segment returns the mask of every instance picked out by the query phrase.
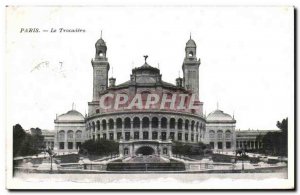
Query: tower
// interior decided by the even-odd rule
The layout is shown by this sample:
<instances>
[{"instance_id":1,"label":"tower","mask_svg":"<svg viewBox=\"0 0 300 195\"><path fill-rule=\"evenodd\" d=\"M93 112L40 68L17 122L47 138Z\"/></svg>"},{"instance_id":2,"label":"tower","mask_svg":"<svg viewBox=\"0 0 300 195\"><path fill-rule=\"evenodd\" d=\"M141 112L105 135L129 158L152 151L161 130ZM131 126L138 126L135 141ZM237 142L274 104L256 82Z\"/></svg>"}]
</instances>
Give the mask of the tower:
<instances>
[{"instance_id":1,"label":"tower","mask_svg":"<svg viewBox=\"0 0 300 195\"><path fill-rule=\"evenodd\" d=\"M102 38L102 33L101 31L101 36L99 40L96 42L95 47L96 50L95 54L95 58L91 61L93 68L93 101L95 101L99 100L101 92L102 92L107 89L108 85L108 72L110 67L109 64L108 60L106 56L107 48L105 41Z\"/></svg>"},{"instance_id":2,"label":"tower","mask_svg":"<svg viewBox=\"0 0 300 195\"><path fill-rule=\"evenodd\" d=\"M183 78L184 88L188 90L191 90L198 98L199 94L199 73L200 59L197 59L196 52L196 46L197 48L195 41L190 37L190 38L186 44L185 51L185 56L184 61L182 66L183 74Z\"/></svg>"}]
</instances>

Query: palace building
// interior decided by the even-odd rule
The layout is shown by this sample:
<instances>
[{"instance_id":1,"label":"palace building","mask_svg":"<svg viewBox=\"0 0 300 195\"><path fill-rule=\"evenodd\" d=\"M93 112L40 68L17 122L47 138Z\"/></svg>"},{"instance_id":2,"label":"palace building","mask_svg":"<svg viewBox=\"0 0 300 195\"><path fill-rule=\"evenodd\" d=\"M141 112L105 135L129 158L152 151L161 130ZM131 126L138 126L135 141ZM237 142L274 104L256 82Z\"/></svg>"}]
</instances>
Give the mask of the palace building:
<instances>
[{"instance_id":1,"label":"palace building","mask_svg":"<svg viewBox=\"0 0 300 195\"><path fill-rule=\"evenodd\" d=\"M128 81L117 85L116 78L109 78L108 74L110 69L110 65L107 56L108 47L102 37L95 43L95 55L91 62L93 70L93 95L92 99L88 104L88 114L85 116L73 109L64 114L57 116L54 121L55 125L55 150L62 152L76 152L83 142L90 139L106 139L118 141L121 155L130 156L141 154L160 154L168 156L172 155L171 150L171 143L174 141L193 143L201 142L209 144L216 151L234 151L238 146L237 137L235 128L236 120L231 116L218 109L206 116L203 113L203 103L199 94L199 69L201 62L197 55L197 47L195 41L191 38L187 41L184 49L185 55L182 66L183 78L179 77L175 79L175 84L165 82L159 69L152 66L147 63L147 56L145 56L145 63L139 67L133 69ZM162 98L147 107L146 103L150 94L155 94ZM142 103L141 108L137 105L129 107L129 102L135 100L138 94ZM193 107L186 106L191 102L173 99L175 94L179 97L186 97L186 101L193 99ZM123 102L117 110L114 105L118 100L118 103ZM101 102L104 98L104 106L101 106ZM175 109L171 107L175 105L180 107ZM126 97L128 101L123 100Z\"/></svg>"}]
</instances>

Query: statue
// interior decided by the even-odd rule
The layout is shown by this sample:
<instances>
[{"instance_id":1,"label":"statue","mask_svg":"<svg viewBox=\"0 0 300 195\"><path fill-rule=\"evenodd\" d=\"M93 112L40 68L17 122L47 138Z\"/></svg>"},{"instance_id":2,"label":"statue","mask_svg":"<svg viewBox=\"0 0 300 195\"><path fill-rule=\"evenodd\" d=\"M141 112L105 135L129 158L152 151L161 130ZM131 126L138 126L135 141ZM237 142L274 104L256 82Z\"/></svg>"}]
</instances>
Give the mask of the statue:
<instances>
[{"instance_id":1,"label":"statue","mask_svg":"<svg viewBox=\"0 0 300 195\"><path fill-rule=\"evenodd\" d=\"M145 64L148 57L148 55L144 55L145 60Z\"/></svg>"}]
</instances>

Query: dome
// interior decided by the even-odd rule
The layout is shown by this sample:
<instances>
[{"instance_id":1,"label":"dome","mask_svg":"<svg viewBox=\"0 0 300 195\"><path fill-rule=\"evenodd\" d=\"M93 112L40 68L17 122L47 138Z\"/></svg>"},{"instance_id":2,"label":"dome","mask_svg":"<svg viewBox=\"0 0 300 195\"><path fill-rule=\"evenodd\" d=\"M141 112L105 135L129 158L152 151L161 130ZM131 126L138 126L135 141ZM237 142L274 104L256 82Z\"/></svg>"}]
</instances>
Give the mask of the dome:
<instances>
[{"instance_id":1,"label":"dome","mask_svg":"<svg viewBox=\"0 0 300 195\"><path fill-rule=\"evenodd\" d=\"M97 40L96 45L97 46L106 46L106 45L105 41L101 38Z\"/></svg>"},{"instance_id":2,"label":"dome","mask_svg":"<svg viewBox=\"0 0 300 195\"><path fill-rule=\"evenodd\" d=\"M226 122L226 121L228 122L232 122L236 121L231 117L232 116L228 114L223 112L224 111L219 110L215 110L215 111L209 114L206 119L209 123L209 121Z\"/></svg>"},{"instance_id":3,"label":"dome","mask_svg":"<svg viewBox=\"0 0 300 195\"><path fill-rule=\"evenodd\" d=\"M160 72L161 71L157 68L153 67L147 63L145 62L142 66L135 68L131 71L134 73L141 73L146 70L147 71L149 71L155 74L159 74Z\"/></svg>"},{"instance_id":4,"label":"dome","mask_svg":"<svg viewBox=\"0 0 300 195\"><path fill-rule=\"evenodd\" d=\"M196 47L196 44L194 40L193 39L189 39L187 43L186 42L186 47Z\"/></svg>"},{"instance_id":5,"label":"dome","mask_svg":"<svg viewBox=\"0 0 300 195\"><path fill-rule=\"evenodd\" d=\"M58 116L57 119L59 121L84 121L84 116L79 112L75 110L71 110L66 113Z\"/></svg>"}]
</instances>

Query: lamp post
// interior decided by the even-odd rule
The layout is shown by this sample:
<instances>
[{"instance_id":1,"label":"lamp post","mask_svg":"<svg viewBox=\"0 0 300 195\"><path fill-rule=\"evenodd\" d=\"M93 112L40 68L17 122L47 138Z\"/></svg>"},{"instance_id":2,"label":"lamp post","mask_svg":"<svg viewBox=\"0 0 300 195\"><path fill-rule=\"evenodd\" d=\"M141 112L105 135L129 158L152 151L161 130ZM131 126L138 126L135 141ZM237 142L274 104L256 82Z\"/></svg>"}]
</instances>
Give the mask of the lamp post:
<instances>
[{"instance_id":1,"label":"lamp post","mask_svg":"<svg viewBox=\"0 0 300 195\"><path fill-rule=\"evenodd\" d=\"M55 155L57 154L54 154L52 150L49 148L46 150L44 151L47 152L49 154L50 160L50 173L52 173L53 169L52 162L53 164L53 157L57 156Z\"/></svg>"},{"instance_id":2,"label":"lamp post","mask_svg":"<svg viewBox=\"0 0 300 195\"><path fill-rule=\"evenodd\" d=\"M242 148L242 155L241 153L242 161L242 172L244 172L244 158L246 154L245 155L245 150L247 147L247 143L245 143Z\"/></svg>"}]
</instances>

